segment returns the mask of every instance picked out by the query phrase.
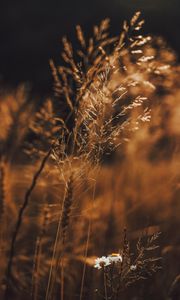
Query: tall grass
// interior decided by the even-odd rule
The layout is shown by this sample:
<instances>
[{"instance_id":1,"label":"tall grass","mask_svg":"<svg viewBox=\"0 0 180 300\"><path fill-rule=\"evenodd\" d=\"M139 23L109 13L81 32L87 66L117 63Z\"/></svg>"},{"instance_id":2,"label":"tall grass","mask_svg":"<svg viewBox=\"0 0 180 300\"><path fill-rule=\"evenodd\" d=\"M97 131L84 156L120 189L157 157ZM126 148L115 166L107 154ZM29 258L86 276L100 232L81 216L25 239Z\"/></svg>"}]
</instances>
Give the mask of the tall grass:
<instances>
[{"instance_id":1,"label":"tall grass","mask_svg":"<svg viewBox=\"0 0 180 300\"><path fill-rule=\"evenodd\" d=\"M179 84L178 80L179 70L175 55L160 37L141 36L140 31L144 23L138 11L129 22L124 22L121 34L117 37L109 37L109 19L104 20L93 29L93 37L86 39L80 25L76 27L79 49L75 50L67 38L63 38L63 52L64 66L58 66L50 59L50 64L54 80L55 98L46 100L38 109L34 102L29 100L22 87L16 93L3 95L1 100L0 169L1 273L1 299L101 299L167 299L173 281L178 274L177 266L179 245L175 229L179 224L178 212L179 178ZM99 270L94 269L95 259L104 255L107 260L102 262ZM163 258L161 266L165 271L160 271L159 256ZM159 249L155 244L158 236ZM125 226L128 230L122 234ZM117 262L116 257L122 257Z\"/></svg>"}]
</instances>

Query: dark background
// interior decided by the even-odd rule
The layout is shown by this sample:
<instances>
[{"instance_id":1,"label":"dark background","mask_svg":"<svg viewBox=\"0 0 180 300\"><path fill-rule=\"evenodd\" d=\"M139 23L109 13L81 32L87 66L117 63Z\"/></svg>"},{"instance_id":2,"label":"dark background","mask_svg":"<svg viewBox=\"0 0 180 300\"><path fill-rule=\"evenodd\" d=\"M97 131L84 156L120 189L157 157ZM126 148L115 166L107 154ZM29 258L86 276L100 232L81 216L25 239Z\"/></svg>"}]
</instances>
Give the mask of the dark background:
<instances>
[{"instance_id":1,"label":"dark background","mask_svg":"<svg viewBox=\"0 0 180 300\"><path fill-rule=\"evenodd\" d=\"M82 25L86 34L90 36L92 26L105 17L111 17L112 33L119 33L124 19L129 19L135 11L141 10L143 17L146 21L144 29L145 33L151 33L162 36L167 40L169 45L175 49L178 54L180 53L180 37L179 33L180 23L180 15L179 4L180 0L87 0L30 0L7 0L3 2L1 0L0 19L1 24L0 29L1 42L0 51L0 83L1 87L14 87L23 82L27 82L33 91L38 94L45 95L52 93L52 82L51 73L48 62L50 58L54 58L56 62L60 61L61 41L62 35L68 35L73 42L75 38L75 25L78 24Z\"/></svg>"}]
</instances>

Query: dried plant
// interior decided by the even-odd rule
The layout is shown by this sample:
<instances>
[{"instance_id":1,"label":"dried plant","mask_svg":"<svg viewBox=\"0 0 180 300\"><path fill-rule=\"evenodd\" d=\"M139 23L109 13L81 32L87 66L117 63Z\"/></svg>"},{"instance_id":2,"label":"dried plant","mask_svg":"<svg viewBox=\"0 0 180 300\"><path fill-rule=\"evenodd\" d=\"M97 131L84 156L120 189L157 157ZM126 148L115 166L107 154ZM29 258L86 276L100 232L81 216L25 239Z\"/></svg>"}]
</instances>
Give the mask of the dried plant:
<instances>
[{"instance_id":1,"label":"dried plant","mask_svg":"<svg viewBox=\"0 0 180 300\"><path fill-rule=\"evenodd\" d=\"M176 206L179 184L178 157L179 81L179 71L173 51L167 48L161 38L140 35L143 22L138 11L129 22L124 22L121 34L117 37L110 37L109 32L110 19L106 19L93 29L93 36L86 40L82 28L78 25L76 29L79 49L75 50L66 37L63 38L63 52L64 66L57 66L51 59L50 64L54 80L55 99L46 99L37 109L28 104L22 91L15 97L3 99L0 119L3 126L0 135L0 216L2 225L1 238L1 250L6 258L1 264L2 273L7 263L7 270L2 281L2 299L66 299L97 299L101 296L106 299L119 299L119 294L125 299L133 299L124 294L127 290L159 269L159 258L150 253L158 247L154 244L159 235L154 232L167 230L162 220L163 210L161 204L167 207L161 199ZM119 246L119 233L125 223L130 229L130 243L124 233L123 247L117 252L97 261L96 266L103 267L103 281L100 277L98 291L104 290L103 296L99 291L95 296L94 291L100 271L92 273L95 256L111 252ZM147 227L151 230L151 234L140 239L136 244L136 250L130 245L139 235L139 231ZM12 228L8 230L12 242L4 244L4 235L7 231L5 224L12 218ZM23 148L26 153L19 159L21 166L11 166L17 152ZM169 138L172 149L163 149L163 140ZM5 186L10 173L12 178L12 188ZM146 225L149 214L153 219L153 226ZM12 193L14 200L10 203L7 189ZM18 180L26 184L23 188L18 186ZM14 206L14 218L8 211ZM132 293L131 296L140 299L138 295ZM33 164L38 165L36 171ZM29 124L25 124L28 117Z\"/></svg>"},{"instance_id":2,"label":"dried plant","mask_svg":"<svg viewBox=\"0 0 180 300\"><path fill-rule=\"evenodd\" d=\"M150 276L155 272L161 268L157 262L162 258L156 257L151 256L153 255L147 253L154 250L159 247L155 243L159 235L159 233L153 235L149 237L141 237L137 243L136 248L137 253L131 253L129 243L126 234L126 229L124 232L124 237L123 246L119 253L112 253L106 257L104 256L95 260L96 264L94 266L95 268L102 269L104 284L104 297L102 293L102 297L105 299L119 299L121 291L125 289L129 286L140 280L146 279ZM100 296L101 294L97 289L96 291Z\"/></svg>"}]
</instances>

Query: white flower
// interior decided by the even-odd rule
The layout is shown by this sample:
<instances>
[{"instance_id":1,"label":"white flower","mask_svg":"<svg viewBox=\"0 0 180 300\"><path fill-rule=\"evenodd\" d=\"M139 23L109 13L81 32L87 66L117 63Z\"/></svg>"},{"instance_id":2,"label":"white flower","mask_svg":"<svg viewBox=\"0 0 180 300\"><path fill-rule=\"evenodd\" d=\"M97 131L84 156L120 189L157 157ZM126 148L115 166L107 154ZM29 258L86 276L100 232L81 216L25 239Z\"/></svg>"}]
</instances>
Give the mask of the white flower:
<instances>
[{"instance_id":1,"label":"white flower","mask_svg":"<svg viewBox=\"0 0 180 300\"><path fill-rule=\"evenodd\" d=\"M105 267L113 263L123 262L122 261L122 256L118 253L111 253L113 254L106 256L108 257L104 256L103 256L99 258L95 259L95 263L94 267L98 269L102 269L100 268Z\"/></svg>"},{"instance_id":2,"label":"white flower","mask_svg":"<svg viewBox=\"0 0 180 300\"><path fill-rule=\"evenodd\" d=\"M113 263L122 262L122 256L118 253L112 253L112 254L108 256L110 262L112 263L115 262Z\"/></svg>"},{"instance_id":3,"label":"white flower","mask_svg":"<svg viewBox=\"0 0 180 300\"><path fill-rule=\"evenodd\" d=\"M135 271L137 268L137 266L135 265L131 265L130 268L131 271Z\"/></svg>"},{"instance_id":4,"label":"white flower","mask_svg":"<svg viewBox=\"0 0 180 300\"><path fill-rule=\"evenodd\" d=\"M95 263L94 267L98 269L102 269L100 268L105 267L109 265L110 265L110 261L108 257L104 256L101 257L96 259L95 258Z\"/></svg>"}]
</instances>

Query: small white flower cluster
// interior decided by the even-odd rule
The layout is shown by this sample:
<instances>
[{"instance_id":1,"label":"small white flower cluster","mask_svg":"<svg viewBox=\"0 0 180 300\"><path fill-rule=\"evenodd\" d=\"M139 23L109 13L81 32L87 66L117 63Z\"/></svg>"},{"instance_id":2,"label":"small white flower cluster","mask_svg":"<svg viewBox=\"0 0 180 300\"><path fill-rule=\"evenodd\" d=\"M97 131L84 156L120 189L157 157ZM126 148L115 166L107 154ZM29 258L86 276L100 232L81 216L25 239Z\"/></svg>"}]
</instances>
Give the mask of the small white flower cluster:
<instances>
[{"instance_id":1,"label":"small white flower cluster","mask_svg":"<svg viewBox=\"0 0 180 300\"><path fill-rule=\"evenodd\" d=\"M114 263L122 262L122 257L121 255L117 253L118 254L113 254L106 256L108 257L104 256L103 256L99 258L95 259L95 263L94 267L98 269L102 269L100 268L105 267Z\"/></svg>"}]
</instances>

